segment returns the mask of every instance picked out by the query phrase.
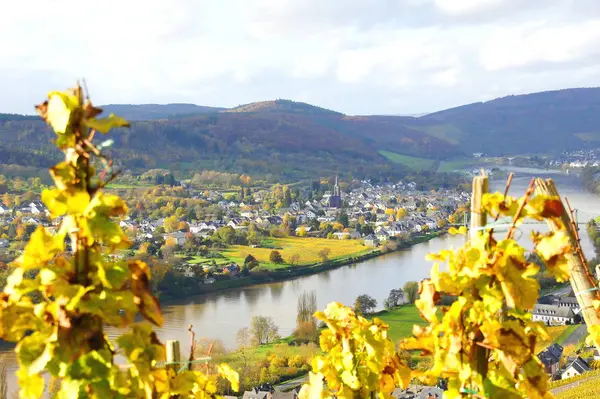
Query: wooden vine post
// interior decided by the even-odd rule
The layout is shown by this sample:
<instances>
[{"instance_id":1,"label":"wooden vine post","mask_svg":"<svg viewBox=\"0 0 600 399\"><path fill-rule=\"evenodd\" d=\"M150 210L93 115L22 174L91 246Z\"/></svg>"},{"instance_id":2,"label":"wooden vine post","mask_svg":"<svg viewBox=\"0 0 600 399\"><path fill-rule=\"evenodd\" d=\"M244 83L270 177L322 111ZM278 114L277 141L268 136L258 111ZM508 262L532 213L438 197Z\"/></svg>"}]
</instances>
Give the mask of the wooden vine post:
<instances>
[{"instance_id":1,"label":"wooden vine post","mask_svg":"<svg viewBox=\"0 0 600 399\"><path fill-rule=\"evenodd\" d=\"M482 210L482 196L489 191L489 180L488 176L482 174L481 176L474 176L472 190L471 207L470 214L471 212L470 230L470 237L476 237L477 235L487 223L487 219L486 212Z\"/></svg>"},{"instance_id":2,"label":"wooden vine post","mask_svg":"<svg viewBox=\"0 0 600 399\"><path fill-rule=\"evenodd\" d=\"M561 217L560 217L573 250L565 255L568 263L570 275L570 282L576 298L581 309L581 313L587 326L600 325L600 318L597 311L593 308L593 301L599 298L598 285L588 269L586 259L581 247L577 228L570 212L563 204ZM551 179L544 180L538 177L535 181L535 190L536 194L560 197L555 185ZM547 218L547 223L551 231L557 231L562 230L561 226L551 218Z\"/></svg>"},{"instance_id":3,"label":"wooden vine post","mask_svg":"<svg viewBox=\"0 0 600 399\"><path fill-rule=\"evenodd\" d=\"M473 177L471 204L471 218L469 234L471 239L482 233L483 229L487 223L487 216L482 207L482 201L483 195L489 191L489 178L482 171L482 175ZM489 350L481 346L477 346L475 352L476 364L478 373L484 378L487 375L489 359ZM483 336L480 331L475 340L480 342L483 340Z\"/></svg>"},{"instance_id":4,"label":"wooden vine post","mask_svg":"<svg viewBox=\"0 0 600 399\"><path fill-rule=\"evenodd\" d=\"M180 342L177 340L166 340L166 368L174 370L176 373L180 367L181 359Z\"/></svg>"}]
</instances>

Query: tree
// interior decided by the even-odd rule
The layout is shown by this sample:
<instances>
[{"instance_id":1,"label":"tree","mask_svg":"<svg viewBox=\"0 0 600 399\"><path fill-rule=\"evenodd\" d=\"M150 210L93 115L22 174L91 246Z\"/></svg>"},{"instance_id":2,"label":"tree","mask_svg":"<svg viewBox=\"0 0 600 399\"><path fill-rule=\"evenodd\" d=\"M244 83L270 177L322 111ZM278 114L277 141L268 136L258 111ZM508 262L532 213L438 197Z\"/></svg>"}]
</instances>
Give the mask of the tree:
<instances>
[{"instance_id":1,"label":"tree","mask_svg":"<svg viewBox=\"0 0 600 399\"><path fill-rule=\"evenodd\" d=\"M316 293L314 290L309 292L305 291L298 297L297 316L297 325L293 335L300 340L314 341L317 336L317 325L316 320L313 316L317 310Z\"/></svg>"},{"instance_id":2,"label":"tree","mask_svg":"<svg viewBox=\"0 0 600 399\"><path fill-rule=\"evenodd\" d=\"M299 263L300 258L300 254L298 253L294 253L290 258L290 263L294 265Z\"/></svg>"},{"instance_id":3,"label":"tree","mask_svg":"<svg viewBox=\"0 0 600 399\"><path fill-rule=\"evenodd\" d=\"M411 304L414 304L418 296L419 290L419 284L414 281L410 281L405 283L403 289L407 302Z\"/></svg>"},{"instance_id":4,"label":"tree","mask_svg":"<svg viewBox=\"0 0 600 399\"><path fill-rule=\"evenodd\" d=\"M258 261L253 255L250 254L245 258L244 263L244 269L246 269L249 271L253 269L254 268L259 266L259 262Z\"/></svg>"},{"instance_id":5,"label":"tree","mask_svg":"<svg viewBox=\"0 0 600 399\"><path fill-rule=\"evenodd\" d=\"M321 258L322 262L324 262L328 261L328 257L331 251L329 248L322 248L324 249L320 250L318 254Z\"/></svg>"},{"instance_id":6,"label":"tree","mask_svg":"<svg viewBox=\"0 0 600 399\"><path fill-rule=\"evenodd\" d=\"M276 250L272 250L274 251L271 251L269 258L271 262L276 264L280 264L284 263L284 260L280 252Z\"/></svg>"},{"instance_id":7,"label":"tree","mask_svg":"<svg viewBox=\"0 0 600 399\"><path fill-rule=\"evenodd\" d=\"M404 208L398 208L398 209L396 213L396 220L400 220L404 218L406 216L407 212Z\"/></svg>"},{"instance_id":8,"label":"tree","mask_svg":"<svg viewBox=\"0 0 600 399\"><path fill-rule=\"evenodd\" d=\"M372 297L366 294L364 294L357 297L354 304L354 310L357 314L362 315L366 315L370 313L375 309L377 305L377 301Z\"/></svg>"},{"instance_id":9,"label":"tree","mask_svg":"<svg viewBox=\"0 0 600 399\"><path fill-rule=\"evenodd\" d=\"M300 237L306 237L307 235L307 231L305 227L304 226L300 226L298 230L297 236Z\"/></svg>"},{"instance_id":10,"label":"tree","mask_svg":"<svg viewBox=\"0 0 600 399\"><path fill-rule=\"evenodd\" d=\"M273 341L279 339L278 328L271 317L259 316L254 316L251 321L250 331L252 343L255 345L262 345Z\"/></svg>"},{"instance_id":11,"label":"tree","mask_svg":"<svg viewBox=\"0 0 600 399\"><path fill-rule=\"evenodd\" d=\"M170 233L178 230L179 221L176 215L172 215L164 219L163 223L164 231L168 233Z\"/></svg>"},{"instance_id":12,"label":"tree","mask_svg":"<svg viewBox=\"0 0 600 399\"><path fill-rule=\"evenodd\" d=\"M345 228L346 227L348 227L349 223L349 221L348 214L344 211L342 210L339 215L338 218L339 223Z\"/></svg>"},{"instance_id":13,"label":"tree","mask_svg":"<svg viewBox=\"0 0 600 399\"><path fill-rule=\"evenodd\" d=\"M400 289L392 289L389 294L387 299L385 299L384 304L385 309L389 310L401 304L404 299L404 294L402 290Z\"/></svg>"},{"instance_id":14,"label":"tree","mask_svg":"<svg viewBox=\"0 0 600 399\"><path fill-rule=\"evenodd\" d=\"M238 347L239 348L243 348L248 347L251 345L252 341L252 335L248 327L244 327L239 330L236 334L236 343Z\"/></svg>"}]
</instances>

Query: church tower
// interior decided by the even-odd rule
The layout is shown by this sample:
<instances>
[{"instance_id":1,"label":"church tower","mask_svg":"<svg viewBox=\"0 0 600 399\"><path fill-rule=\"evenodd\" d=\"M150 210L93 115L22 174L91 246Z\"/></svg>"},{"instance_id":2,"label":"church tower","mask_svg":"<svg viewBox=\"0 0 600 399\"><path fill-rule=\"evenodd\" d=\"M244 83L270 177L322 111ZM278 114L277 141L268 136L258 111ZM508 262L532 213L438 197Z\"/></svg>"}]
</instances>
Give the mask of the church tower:
<instances>
[{"instance_id":1,"label":"church tower","mask_svg":"<svg viewBox=\"0 0 600 399\"><path fill-rule=\"evenodd\" d=\"M338 177L336 174L335 184L333 189L333 193L329 200L330 204L330 207L335 208L341 208L341 194L339 185L338 181Z\"/></svg>"}]
</instances>

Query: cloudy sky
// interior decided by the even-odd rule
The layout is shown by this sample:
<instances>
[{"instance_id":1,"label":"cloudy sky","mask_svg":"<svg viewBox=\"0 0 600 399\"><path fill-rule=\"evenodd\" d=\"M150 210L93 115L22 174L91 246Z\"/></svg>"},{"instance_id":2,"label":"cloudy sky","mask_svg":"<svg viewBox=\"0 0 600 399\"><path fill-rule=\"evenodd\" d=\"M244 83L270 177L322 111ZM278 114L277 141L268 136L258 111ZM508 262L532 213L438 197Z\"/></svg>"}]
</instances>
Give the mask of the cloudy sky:
<instances>
[{"instance_id":1,"label":"cloudy sky","mask_svg":"<svg viewBox=\"0 0 600 399\"><path fill-rule=\"evenodd\" d=\"M0 2L0 112L32 113L32 104L39 102L48 90L67 87L78 78L85 77L95 103L156 103L183 102L228 107L255 101L282 98L303 101L352 114L407 114L427 112L506 95L564 88L600 86L600 0L164 0L104 0L98 3L78 0L21 0Z\"/></svg>"}]
</instances>

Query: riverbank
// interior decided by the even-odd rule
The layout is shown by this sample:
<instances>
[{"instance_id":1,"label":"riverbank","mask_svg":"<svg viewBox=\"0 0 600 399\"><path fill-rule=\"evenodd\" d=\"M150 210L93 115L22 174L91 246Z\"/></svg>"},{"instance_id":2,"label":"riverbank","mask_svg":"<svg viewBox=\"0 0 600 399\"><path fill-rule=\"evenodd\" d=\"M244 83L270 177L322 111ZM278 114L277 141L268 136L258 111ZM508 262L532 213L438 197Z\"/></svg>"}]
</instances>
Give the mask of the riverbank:
<instances>
[{"instance_id":1,"label":"riverbank","mask_svg":"<svg viewBox=\"0 0 600 399\"><path fill-rule=\"evenodd\" d=\"M303 265L293 265L283 266L276 269L262 271L258 273L252 273L247 276L242 276L219 279L209 284L205 284L201 281L197 281L193 284L185 287L178 287L174 290L163 291L158 294L161 302L170 302L190 296L218 293L234 289L271 283L287 281L332 270L378 257L388 253L410 249L413 246L428 241L446 234L447 230L439 230L428 234L411 236L410 240L398 244L397 248L393 251L383 247L358 255L344 256L330 260Z\"/></svg>"},{"instance_id":2,"label":"riverbank","mask_svg":"<svg viewBox=\"0 0 600 399\"><path fill-rule=\"evenodd\" d=\"M313 357L322 353L317 343L301 344L295 341L295 336L291 335L267 344L239 349L212 359L216 362L226 362L240 373L241 381L245 383L245 388L249 389L257 384L266 382L276 384L278 390L290 390L304 383L309 370L309 366ZM424 325L425 321L420 316L418 309L412 303L389 310L385 310L369 315L368 319L379 318L389 326L389 338L394 342L411 335L413 325ZM260 376L258 380L246 377L249 375ZM252 370L253 365L256 369Z\"/></svg>"}]
</instances>

